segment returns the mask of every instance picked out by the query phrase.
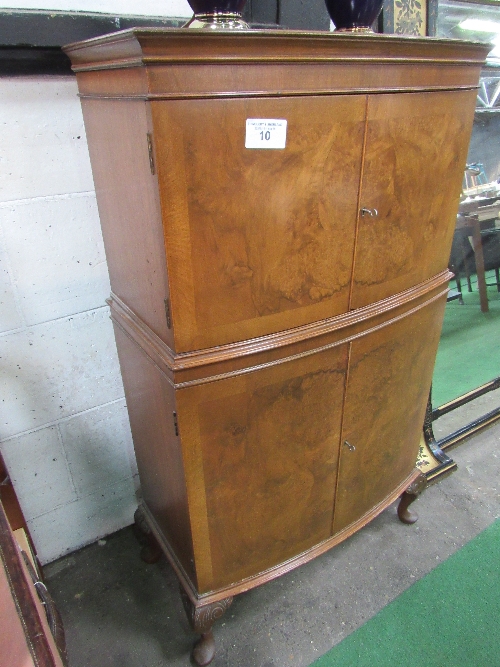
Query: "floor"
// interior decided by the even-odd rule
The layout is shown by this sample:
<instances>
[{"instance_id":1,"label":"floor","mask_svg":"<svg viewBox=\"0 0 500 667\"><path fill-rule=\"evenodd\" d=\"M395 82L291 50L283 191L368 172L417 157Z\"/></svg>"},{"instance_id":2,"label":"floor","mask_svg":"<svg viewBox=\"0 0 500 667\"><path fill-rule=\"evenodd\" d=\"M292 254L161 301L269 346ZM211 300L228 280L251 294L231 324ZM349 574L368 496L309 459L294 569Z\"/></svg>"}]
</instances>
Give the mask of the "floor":
<instances>
[{"instance_id":1,"label":"floor","mask_svg":"<svg viewBox=\"0 0 500 667\"><path fill-rule=\"evenodd\" d=\"M500 516L500 422L448 452L458 464L458 470L427 489L412 507L419 513L419 521L411 527L398 521L395 504L353 537L312 562L278 579L235 598L232 606L215 627L217 651L212 667L300 667L308 665L362 624L413 583L435 567ZM139 559L139 546L130 527L45 567L47 584L61 612L66 630L70 667L185 667L190 664L189 653L194 638L187 624L174 574L164 559L158 565L146 565ZM498 390L435 422L436 438L468 422L477 413L482 415L500 404Z\"/></svg>"}]
</instances>

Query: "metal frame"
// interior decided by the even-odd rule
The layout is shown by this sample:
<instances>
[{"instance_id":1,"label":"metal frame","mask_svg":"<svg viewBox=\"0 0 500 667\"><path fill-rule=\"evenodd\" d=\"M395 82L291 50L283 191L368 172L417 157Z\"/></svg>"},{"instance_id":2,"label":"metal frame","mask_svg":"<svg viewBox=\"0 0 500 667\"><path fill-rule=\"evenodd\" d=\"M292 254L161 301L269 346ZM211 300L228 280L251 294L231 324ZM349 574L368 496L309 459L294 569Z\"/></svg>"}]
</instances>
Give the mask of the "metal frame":
<instances>
[{"instance_id":1,"label":"metal frame","mask_svg":"<svg viewBox=\"0 0 500 667\"><path fill-rule=\"evenodd\" d=\"M464 440L469 437L500 419L500 406L467 424L463 427L439 440L435 441L437 446L442 450L447 450L457 445ZM500 376L489 382L437 408L432 410L432 421L466 404L483 395L500 388Z\"/></svg>"},{"instance_id":2,"label":"metal frame","mask_svg":"<svg viewBox=\"0 0 500 667\"><path fill-rule=\"evenodd\" d=\"M441 439L436 440L433 431L432 423L440 417L490 392L500 388L500 376L481 386L437 408L432 409L431 396L430 394L424 424L424 436L417 464L425 475L428 482L434 481L458 468L456 464L445 452L490 425L500 420L500 407L494 409Z\"/></svg>"}]
</instances>

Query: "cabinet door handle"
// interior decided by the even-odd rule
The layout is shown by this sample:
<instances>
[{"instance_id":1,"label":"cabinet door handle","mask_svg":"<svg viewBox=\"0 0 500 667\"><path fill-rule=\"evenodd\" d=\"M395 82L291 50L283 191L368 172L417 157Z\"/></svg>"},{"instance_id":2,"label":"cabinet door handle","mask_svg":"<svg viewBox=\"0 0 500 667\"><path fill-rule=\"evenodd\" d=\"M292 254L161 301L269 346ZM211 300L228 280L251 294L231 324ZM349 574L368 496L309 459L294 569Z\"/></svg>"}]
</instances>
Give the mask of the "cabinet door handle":
<instances>
[{"instance_id":1,"label":"cabinet door handle","mask_svg":"<svg viewBox=\"0 0 500 667\"><path fill-rule=\"evenodd\" d=\"M378 215L378 210L375 208L362 208L361 211L361 215L363 216L368 215L372 217L377 217Z\"/></svg>"},{"instance_id":2,"label":"cabinet door handle","mask_svg":"<svg viewBox=\"0 0 500 667\"><path fill-rule=\"evenodd\" d=\"M352 452L356 450L356 447L350 443L346 440L344 441L344 445L348 447L348 449Z\"/></svg>"}]
</instances>

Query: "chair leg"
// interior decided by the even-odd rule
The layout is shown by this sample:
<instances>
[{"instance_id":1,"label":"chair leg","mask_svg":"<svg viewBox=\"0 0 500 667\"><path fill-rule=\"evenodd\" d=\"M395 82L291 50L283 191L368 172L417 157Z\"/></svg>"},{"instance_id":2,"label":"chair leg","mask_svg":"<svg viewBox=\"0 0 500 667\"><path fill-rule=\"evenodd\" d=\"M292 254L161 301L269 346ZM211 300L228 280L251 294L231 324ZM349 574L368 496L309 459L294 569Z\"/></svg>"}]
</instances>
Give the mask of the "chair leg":
<instances>
[{"instance_id":1,"label":"chair leg","mask_svg":"<svg viewBox=\"0 0 500 667\"><path fill-rule=\"evenodd\" d=\"M468 240L462 239L462 254L463 264L469 292L472 292L471 273L469 265L469 261L467 255L467 249L466 251L467 246L465 244L469 245Z\"/></svg>"},{"instance_id":2,"label":"chair leg","mask_svg":"<svg viewBox=\"0 0 500 667\"><path fill-rule=\"evenodd\" d=\"M460 278L457 273L456 275L455 273L455 278L457 290L459 294L458 300L460 305L464 305L461 282Z\"/></svg>"},{"instance_id":3,"label":"chair leg","mask_svg":"<svg viewBox=\"0 0 500 667\"><path fill-rule=\"evenodd\" d=\"M499 267L496 267L495 269L495 273L496 281L497 291L500 292L500 271Z\"/></svg>"}]
</instances>

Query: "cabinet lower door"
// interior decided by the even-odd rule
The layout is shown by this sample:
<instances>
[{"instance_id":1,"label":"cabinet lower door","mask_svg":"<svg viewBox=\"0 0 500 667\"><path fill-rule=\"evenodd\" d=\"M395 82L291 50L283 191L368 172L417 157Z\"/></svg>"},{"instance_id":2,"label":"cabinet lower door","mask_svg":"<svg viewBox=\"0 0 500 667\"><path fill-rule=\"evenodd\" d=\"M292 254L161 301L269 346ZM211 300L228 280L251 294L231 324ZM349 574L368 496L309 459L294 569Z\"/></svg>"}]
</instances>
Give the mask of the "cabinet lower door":
<instances>
[{"instance_id":1,"label":"cabinet lower door","mask_svg":"<svg viewBox=\"0 0 500 667\"><path fill-rule=\"evenodd\" d=\"M345 528L369 512L392 493L408 476L415 467L435 358L446 300L444 296L397 321L367 335L352 344L349 367L333 530L334 534Z\"/></svg>"},{"instance_id":2,"label":"cabinet lower door","mask_svg":"<svg viewBox=\"0 0 500 667\"><path fill-rule=\"evenodd\" d=\"M199 592L204 592L226 586L271 568L306 550L330 536L337 469L342 405L347 361L347 344L335 348L244 374L176 391L179 427L182 443Z\"/></svg>"}]
</instances>

